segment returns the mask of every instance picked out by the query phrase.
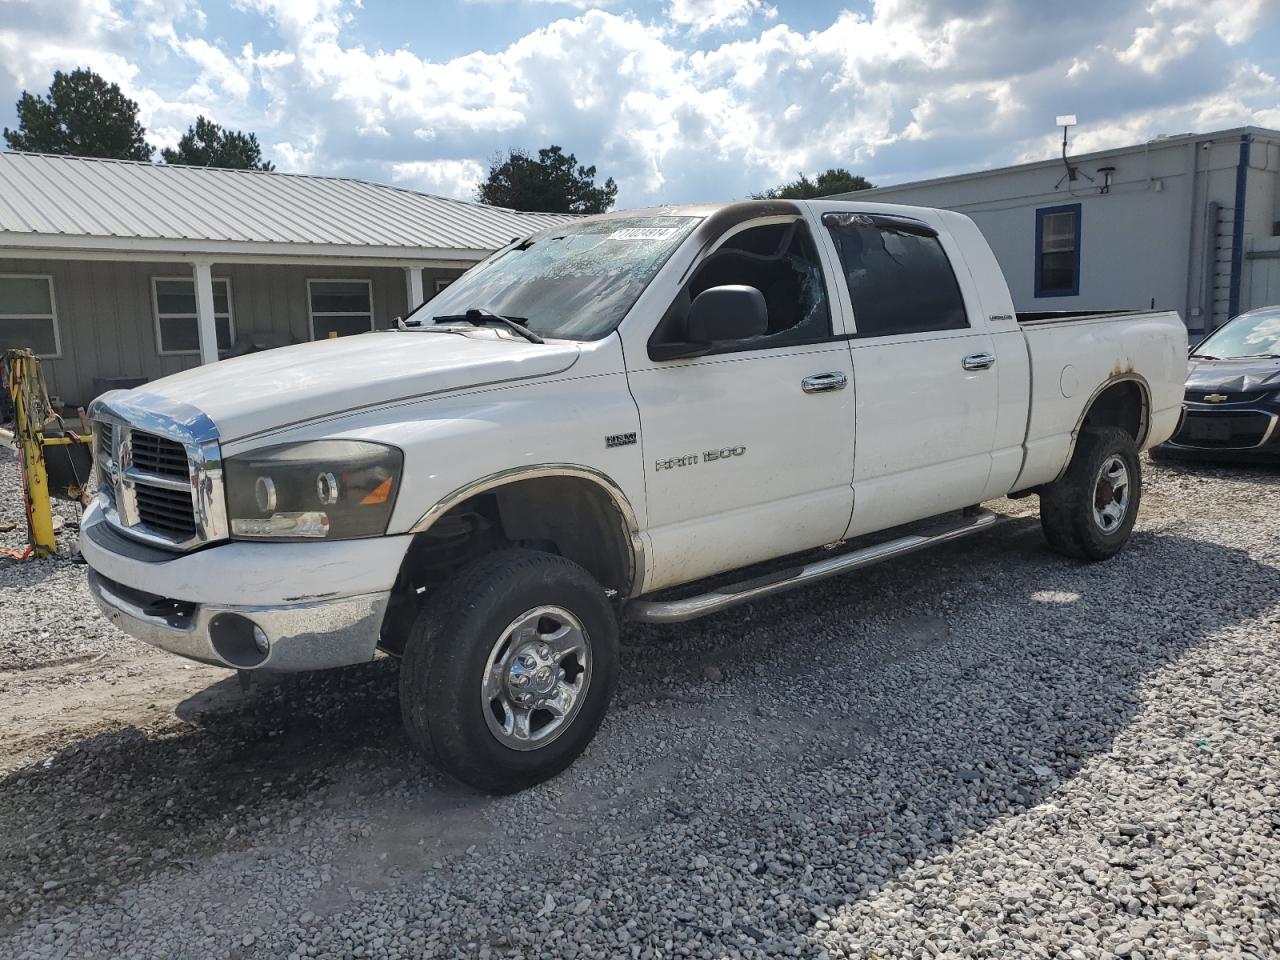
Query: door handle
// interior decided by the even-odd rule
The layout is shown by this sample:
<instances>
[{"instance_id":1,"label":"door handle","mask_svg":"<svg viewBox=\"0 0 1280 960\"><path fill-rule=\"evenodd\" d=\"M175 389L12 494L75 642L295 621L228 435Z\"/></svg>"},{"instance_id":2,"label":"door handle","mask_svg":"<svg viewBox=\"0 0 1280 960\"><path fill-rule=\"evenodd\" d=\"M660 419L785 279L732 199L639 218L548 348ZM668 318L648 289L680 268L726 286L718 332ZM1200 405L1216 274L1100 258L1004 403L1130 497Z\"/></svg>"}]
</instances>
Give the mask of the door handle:
<instances>
[{"instance_id":1,"label":"door handle","mask_svg":"<svg viewBox=\"0 0 1280 960\"><path fill-rule=\"evenodd\" d=\"M807 376L802 381L802 388L805 393L817 393L835 391L844 389L848 383L848 378L844 373L836 371Z\"/></svg>"},{"instance_id":2,"label":"door handle","mask_svg":"<svg viewBox=\"0 0 1280 960\"><path fill-rule=\"evenodd\" d=\"M963 369L967 371L975 371L988 369L994 365L996 359L993 353L985 352L981 352L968 355L963 358L962 363Z\"/></svg>"}]
</instances>

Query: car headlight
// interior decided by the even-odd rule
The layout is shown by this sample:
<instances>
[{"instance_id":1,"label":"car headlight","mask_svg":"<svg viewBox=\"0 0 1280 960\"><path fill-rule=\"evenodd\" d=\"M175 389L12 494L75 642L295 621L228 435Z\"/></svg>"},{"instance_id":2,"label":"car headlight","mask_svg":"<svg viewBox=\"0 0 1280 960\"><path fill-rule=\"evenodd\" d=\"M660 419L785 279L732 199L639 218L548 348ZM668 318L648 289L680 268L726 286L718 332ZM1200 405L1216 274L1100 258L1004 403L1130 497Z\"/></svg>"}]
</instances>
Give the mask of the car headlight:
<instances>
[{"instance_id":1,"label":"car headlight","mask_svg":"<svg viewBox=\"0 0 1280 960\"><path fill-rule=\"evenodd\" d=\"M371 442L344 440L322 440L268 447L226 460L224 466L228 513L233 539L345 539L378 536L386 532L398 491L403 459L400 449Z\"/></svg>"}]
</instances>

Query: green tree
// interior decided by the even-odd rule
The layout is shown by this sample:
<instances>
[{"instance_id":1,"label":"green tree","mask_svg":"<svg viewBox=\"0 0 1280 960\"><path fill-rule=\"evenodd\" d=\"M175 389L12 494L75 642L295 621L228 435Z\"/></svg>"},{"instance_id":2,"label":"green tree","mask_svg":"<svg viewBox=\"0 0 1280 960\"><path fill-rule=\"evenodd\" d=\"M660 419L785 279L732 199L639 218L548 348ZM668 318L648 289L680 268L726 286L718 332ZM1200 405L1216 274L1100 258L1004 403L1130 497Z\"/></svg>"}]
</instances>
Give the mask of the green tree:
<instances>
[{"instance_id":1,"label":"green tree","mask_svg":"<svg viewBox=\"0 0 1280 960\"><path fill-rule=\"evenodd\" d=\"M18 126L17 130L4 129L3 136L11 150L125 160L150 160L154 149L145 142L145 130L138 121L138 105L123 94L116 83L107 83L99 74L87 69L76 69L69 73L56 71L47 97L23 92L17 103Z\"/></svg>"},{"instance_id":2,"label":"green tree","mask_svg":"<svg viewBox=\"0 0 1280 960\"><path fill-rule=\"evenodd\" d=\"M586 214L603 213L613 205L618 190L615 181L608 177L600 187L595 185L596 167L579 165L574 154L565 154L560 146L553 145L539 150L536 160L522 149L509 149L506 156L498 155L491 163L487 179L477 187L477 198L482 203L524 211Z\"/></svg>"},{"instance_id":3,"label":"green tree","mask_svg":"<svg viewBox=\"0 0 1280 960\"><path fill-rule=\"evenodd\" d=\"M164 148L161 153L164 163L222 168L271 171L275 168L271 162L262 160L261 149L255 134L224 129L201 114L180 140L176 149Z\"/></svg>"},{"instance_id":4,"label":"green tree","mask_svg":"<svg viewBox=\"0 0 1280 960\"><path fill-rule=\"evenodd\" d=\"M853 174L844 168L830 168L811 181L803 172L798 179L753 195L753 199L808 199L872 188L873 184L860 175Z\"/></svg>"}]
</instances>

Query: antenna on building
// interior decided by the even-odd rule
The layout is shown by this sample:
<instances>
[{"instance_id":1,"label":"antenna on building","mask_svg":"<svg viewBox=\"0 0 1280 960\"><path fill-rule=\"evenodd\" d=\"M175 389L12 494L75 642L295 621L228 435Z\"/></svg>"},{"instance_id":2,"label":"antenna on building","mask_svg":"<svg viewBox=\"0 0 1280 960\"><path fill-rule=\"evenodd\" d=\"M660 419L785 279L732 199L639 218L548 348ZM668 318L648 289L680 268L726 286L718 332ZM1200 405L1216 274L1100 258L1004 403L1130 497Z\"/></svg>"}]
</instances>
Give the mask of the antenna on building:
<instances>
[{"instance_id":1,"label":"antenna on building","mask_svg":"<svg viewBox=\"0 0 1280 960\"><path fill-rule=\"evenodd\" d=\"M1055 185L1055 189L1060 188L1064 180L1074 184L1080 174L1093 183L1093 178L1081 173L1078 169L1069 162L1067 155L1069 129L1079 123L1075 114L1061 115L1056 117L1056 125L1063 128L1062 149L1062 157L1066 172Z\"/></svg>"}]
</instances>

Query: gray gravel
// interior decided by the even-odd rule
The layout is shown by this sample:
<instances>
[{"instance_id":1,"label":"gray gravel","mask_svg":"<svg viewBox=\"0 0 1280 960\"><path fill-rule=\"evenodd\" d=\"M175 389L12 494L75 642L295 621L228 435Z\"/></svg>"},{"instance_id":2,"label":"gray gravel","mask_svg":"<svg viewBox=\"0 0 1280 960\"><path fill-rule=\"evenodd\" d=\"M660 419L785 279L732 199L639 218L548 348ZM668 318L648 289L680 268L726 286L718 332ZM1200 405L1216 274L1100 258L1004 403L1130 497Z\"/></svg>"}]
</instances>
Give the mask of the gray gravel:
<instances>
[{"instance_id":1,"label":"gray gravel","mask_svg":"<svg viewBox=\"0 0 1280 960\"><path fill-rule=\"evenodd\" d=\"M85 587L84 567L77 560L77 532L81 509L78 503L54 500L53 505L60 556L45 560L17 560L0 553L0 666L0 670L23 669L88 658L133 646L99 616ZM15 524L12 530L0 532L0 550L21 552L27 543L27 526L21 495L21 481L14 449L0 442L0 527Z\"/></svg>"},{"instance_id":2,"label":"gray gravel","mask_svg":"<svg viewBox=\"0 0 1280 960\"><path fill-rule=\"evenodd\" d=\"M1148 496L1131 548L1106 565L1079 565L1048 553L1030 516L968 541L679 628L628 628L618 700L588 756L555 781L512 798L480 798L425 772L399 732L393 662L278 682L226 710L201 713L192 702L72 742L0 779L0 955L20 957L881 957L1257 958L1280 956L1280 471L1148 466ZM37 589L9 598L5 615L32 616Z\"/></svg>"}]
</instances>

